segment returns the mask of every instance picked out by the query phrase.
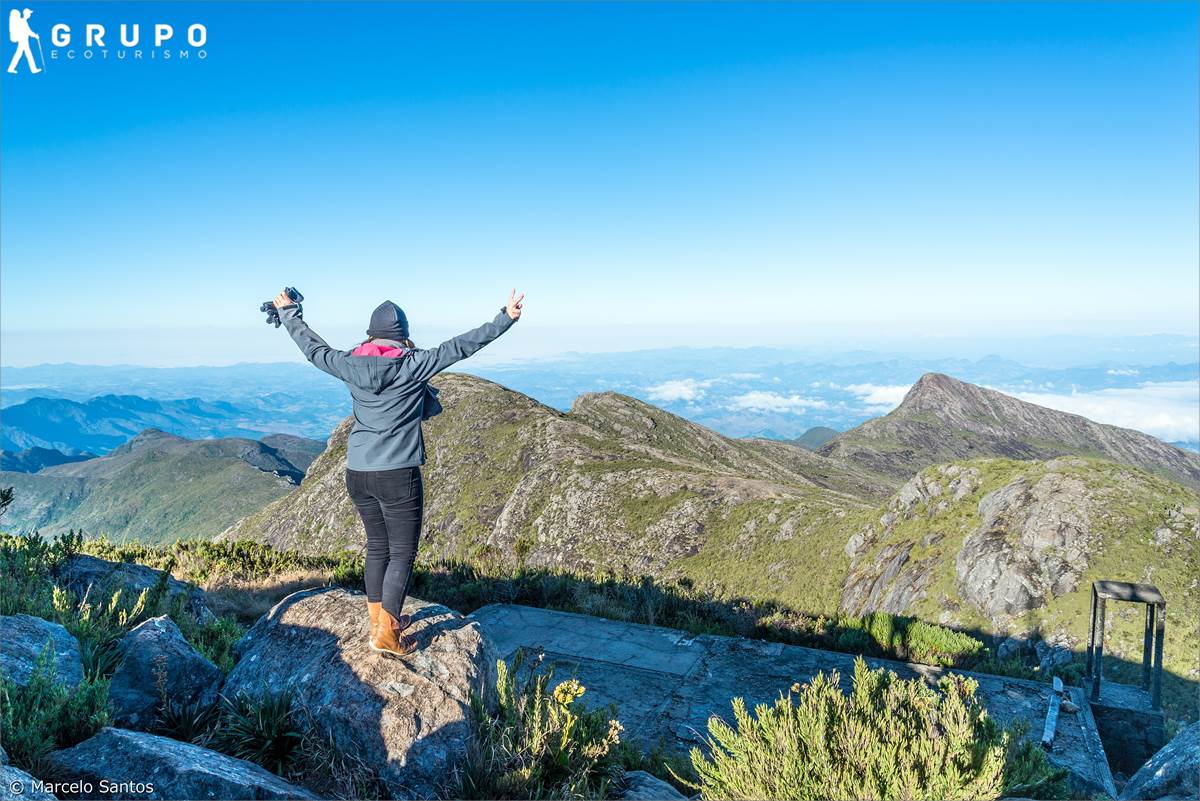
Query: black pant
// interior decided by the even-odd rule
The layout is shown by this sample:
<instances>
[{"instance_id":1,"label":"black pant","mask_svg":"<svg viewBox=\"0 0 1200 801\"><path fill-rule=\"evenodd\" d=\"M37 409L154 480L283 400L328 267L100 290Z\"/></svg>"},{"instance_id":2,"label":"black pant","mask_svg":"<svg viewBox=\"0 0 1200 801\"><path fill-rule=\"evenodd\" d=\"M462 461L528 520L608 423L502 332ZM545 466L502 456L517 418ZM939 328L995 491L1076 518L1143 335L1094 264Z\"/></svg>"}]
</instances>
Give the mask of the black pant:
<instances>
[{"instance_id":1,"label":"black pant","mask_svg":"<svg viewBox=\"0 0 1200 801\"><path fill-rule=\"evenodd\" d=\"M399 617L407 592L418 544L423 511L423 484L419 467L379 471L346 470L346 483L349 495L363 520L367 537L365 568L365 584L368 601L382 603L384 609L394 617Z\"/></svg>"}]
</instances>

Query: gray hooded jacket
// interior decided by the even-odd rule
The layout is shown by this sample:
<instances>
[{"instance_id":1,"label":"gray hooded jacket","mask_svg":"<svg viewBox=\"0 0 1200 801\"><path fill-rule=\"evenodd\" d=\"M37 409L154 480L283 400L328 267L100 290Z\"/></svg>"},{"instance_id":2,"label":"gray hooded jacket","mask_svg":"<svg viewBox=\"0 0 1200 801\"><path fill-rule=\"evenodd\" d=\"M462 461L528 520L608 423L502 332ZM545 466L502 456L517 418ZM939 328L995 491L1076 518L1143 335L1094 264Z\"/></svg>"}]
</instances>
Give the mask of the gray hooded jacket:
<instances>
[{"instance_id":1,"label":"gray hooded jacket","mask_svg":"<svg viewBox=\"0 0 1200 801\"><path fill-rule=\"evenodd\" d=\"M453 364L472 355L510 328L514 322L503 309L492 321L443 343L434 349L409 351L401 357L358 356L332 348L303 321L300 306L292 305L279 309L281 321L306 358L321 370L343 381L352 395L355 422L349 436L347 451L347 468L358 471L379 471L424 465L425 458L421 422L441 408L429 409L426 405L438 403L427 385L431 378Z\"/></svg>"}]
</instances>

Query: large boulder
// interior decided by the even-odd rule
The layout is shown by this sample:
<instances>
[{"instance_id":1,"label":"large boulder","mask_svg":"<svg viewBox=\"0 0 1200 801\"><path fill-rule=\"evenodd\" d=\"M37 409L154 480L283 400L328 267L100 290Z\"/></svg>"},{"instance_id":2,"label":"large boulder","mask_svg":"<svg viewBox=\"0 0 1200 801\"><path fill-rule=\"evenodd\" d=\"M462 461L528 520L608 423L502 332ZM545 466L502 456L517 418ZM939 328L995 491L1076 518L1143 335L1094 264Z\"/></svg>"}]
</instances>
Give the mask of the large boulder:
<instances>
[{"instance_id":1,"label":"large boulder","mask_svg":"<svg viewBox=\"0 0 1200 801\"><path fill-rule=\"evenodd\" d=\"M637 770L625 772L623 781L624 787L620 798L626 801L686 801L686 797L668 783L644 771Z\"/></svg>"},{"instance_id":2,"label":"large boulder","mask_svg":"<svg viewBox=\"0 0 1200 801\"><path fill-rule=\"evenodd\" d=\"M208 707L216 702L223 674L219 668L196 651L185 639L170 617L163 615L145 621L127 633L119 643L123 659L111 679L108 698L113 711L115 724L124 728L149 729L154 725L164 701L194 707Z\"/></svg>"},{"instance_id":3,"label":"large boulder","mask_svg":"<svg viewBox=\"0 0 1200 801\"><path fill-rule=\"evenodd\" d=\"M42 783L26 772L10 765L0 765L0 801L59 801L55 795L43 787Z\"/></svg>"},{"instance_id":4,"label":"large boulder","mask_svg":"<svg viewBox=\"0 0 1200 801\"><path fill-rule=\"evenodd\" d=\"M403 609L414 621L409 633L415 635L420 651L403 659L381 654L369 648L366 597L340 588L301 591L282 600L249 631L237 647L239 659L221 691L228 697L289 691L312 725L328 732L337 746L374 766L392 795L399 798L432 797L446 782L475 735L470 700L474 694L489 701L494 694L495 651L478 626L446 607L410 598Z\"/></svg>"},{"instance_id":5,"label":"large boulder","mask_svg":"<svg viewBox=\"0 0 1200 801\"><path fill-rule=\"evenodd\" d=\"M0 745L0 801L23 801L27 799L34 801L57 801L56 797L50 791L43 788L40 782L26 772L8 764L7 752Z\"/></svg>"},{"instance_id":6,"label":"large boulder","mask_svg":"<svg viewBox=\"0 0 1200 801\"><path fill-rule=\"evenodd\" d=\"M90 591L93 602L97 600L97 592L107 597L117 590L122 590L123 597L132 601L144 590L152 590L159 581L163 571L139 564L109 561L85 554L75 554L64 560L56 570L57 582L81 597ZM205 600L205 593L195 586L168 576L166 598L168 604L178 603L201 623L208 622L215 617Z\"/></svg>"},{"instance_id":7,"label":"large boulder","mask_svg":"<svg viewBox=\"0 0 1200 801\"><path fill-rule=\"evenodd\" d=\"M984 496L978 503L980 526L966 537L955 561L958 588L961 594L995 623L1016 617L1074 590L1088 566L1094 538L1090 526L1087 487L1080 478L1052 472L1033 482L1023 476Z\"/></svg>"},{"instance_id":8,"label":"large boulder","mask_svg":"<svg viewBox=\"0 0 1200 801\"><path fill-rule=\"evenodd\" d=\"M83 680L83 666L78 641L61 625L28 615L0 616L0 671L13 682L22 686L27 684L45 648L49 647L52 652L51 661L59 681L73 687Z\"/></svg>"},{"instance_id":9,"label":"large boulder","mask_svg":"<svg viewBox=\"0 0 1200 801\"><path fill-rule=\"evenodd\" d=\"M118 784L112 793L96 793L96 797L145 800L150 799L315 799L310 792L294 785L253 763L225 755L199 746L147 733L107 727L89 739L73 747L53 752L47 758L52 769L61 781L79 781L91 783L95 792L99 790L101 781Z\"/></svg>"},{"instance_id":10,"label":"large boulder","mask_svg":"<svg viewBox=\"0 0 1200 801\"><path fill-rule=\"evenodd\" d=\"M1200 721L1184 728L1167 744L1156 753L1142 768L1137 771L1125 786L1120 796L1122 800L1156 801L1160 799L1200 799Z\"/></svg>"}]
</instances>

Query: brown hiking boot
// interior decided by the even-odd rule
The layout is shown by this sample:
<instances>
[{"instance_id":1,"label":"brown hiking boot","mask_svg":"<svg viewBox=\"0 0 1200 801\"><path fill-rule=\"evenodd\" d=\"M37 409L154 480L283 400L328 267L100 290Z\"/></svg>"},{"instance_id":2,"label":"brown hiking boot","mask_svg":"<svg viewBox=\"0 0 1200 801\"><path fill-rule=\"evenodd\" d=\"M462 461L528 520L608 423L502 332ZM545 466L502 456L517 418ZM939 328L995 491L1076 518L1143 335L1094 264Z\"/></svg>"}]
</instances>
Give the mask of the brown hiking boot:
<instances>
[{"instance_id":1,"label":"brown hiking boot","mask_svg":"<svg viewBox=\"0 0 1200 801\"><path fill-rule=\"evenodd\" d=\"M369 617L369 642L374 641L381 606L380 602L367 602Z\"/></svg>"},{"instance_id":2,"label":"brown hiking boot","mask_svg":"<svg viewBox=\"0 0 1200 801\"><path fill-rule=\"evenodd\" d=\"M407 615L403 615L399 618L395 618L385 609L381 607L378 613L376 628L371 640L371 646L373 650L398 656L405 656L414 652L417 648L417 643L414 637L402 635L402 631L410 625L412 619Z\"/></svg>"}]
</instances>

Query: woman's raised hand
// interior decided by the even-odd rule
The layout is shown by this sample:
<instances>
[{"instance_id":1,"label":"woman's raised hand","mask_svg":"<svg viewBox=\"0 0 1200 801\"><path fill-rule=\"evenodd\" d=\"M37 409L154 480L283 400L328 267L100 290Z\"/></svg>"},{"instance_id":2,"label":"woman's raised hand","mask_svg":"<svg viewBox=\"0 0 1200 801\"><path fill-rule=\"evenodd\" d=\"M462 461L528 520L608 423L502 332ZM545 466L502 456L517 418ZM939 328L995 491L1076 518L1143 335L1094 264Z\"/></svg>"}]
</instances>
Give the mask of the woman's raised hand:
<instances>
[{"instance_id":1,"label":"woman's raised hand","mask_svg":"<svg viewBox=\"0 0 1200 801\"><path fill-rule=\"evenodd\" d=\"M288 295L286 288L284 288L273 301L274 308L279 309L285 306L291 305L294 303Z\"/></svg>"},{"instance_id":2,"label":"woman's raised hand","mask_svg":"<svg viewBox=\"0 0 1200 801\"><path fill-rule=\"evenodd\" d=\"M521 293L518 297L515 288L510 291L510 295L505 309L510 318L515 321L519 319L522 313L525 294Z\"/></svg>"}]
</instances>

